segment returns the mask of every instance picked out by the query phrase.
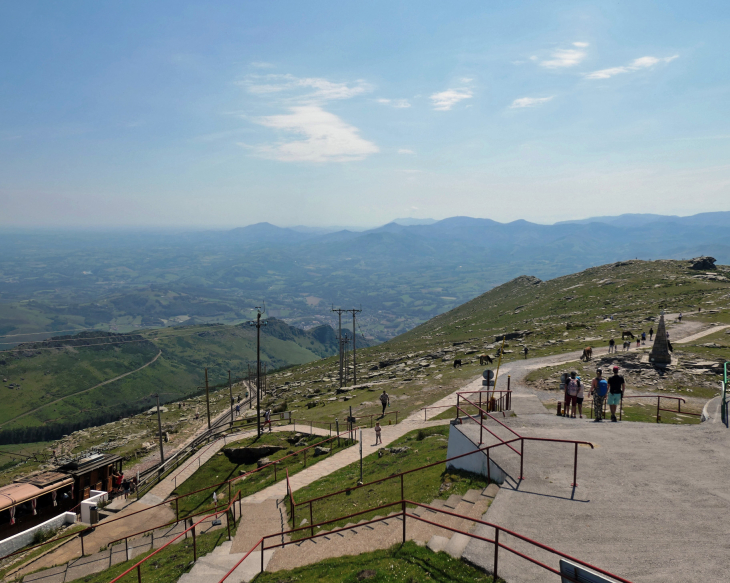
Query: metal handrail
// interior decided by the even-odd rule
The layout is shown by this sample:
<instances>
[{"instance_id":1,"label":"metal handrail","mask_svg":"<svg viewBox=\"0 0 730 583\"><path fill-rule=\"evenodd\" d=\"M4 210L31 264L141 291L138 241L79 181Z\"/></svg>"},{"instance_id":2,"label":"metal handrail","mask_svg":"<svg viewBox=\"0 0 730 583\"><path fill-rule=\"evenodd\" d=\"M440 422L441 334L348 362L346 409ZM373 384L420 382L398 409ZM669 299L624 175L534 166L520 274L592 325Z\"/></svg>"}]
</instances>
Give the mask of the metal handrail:
<instances>
[{"instance_id":1,"label":"metal handrail","mask_svg":"<svg viewBox=\"0 0 730 583\"><path fill-rule=\"evenodd\" d=\"M624 397L628 399L653 398L657 398L657 407L656 422L659 423L661 419L659 412L661 411L672 412L680 414L701 417L701 413L683 412L681 410L681 403L686 403L685 399L681 397L661 395L632 395ZM677 410L662 408L660 406L661 399L669 399L677 401ZM623 406L622 404L621 416L622 416ZM621 400L623 403L623 398Z\"/></svg>"},{"instance_id":2,"label":"metal handrail","mask_svg":"<svg viewBox=\"0 0 730 583\"><path fill-rule=\"evenodd\" d=\"M138 573L138 580L141 581L141 565L154 556L173 543L188 532L192 530L193 532L193 540L195 541L194 529L199 524L203 522L208 518L213 517L217 518L218 515L229 511L231 507L238 499L240 493L237 493L235 497L229 501L229 504L224 511L212 513L206 516L186 529L168 542L119 575L113 579L110 583L115 583L132 571L137 569ZM194 547L194 553L197 554L197 551Z\"/></svg>"},{"instance_id":3,"label":"metal handrail","mask_svg":"<svg viewBox=\"0 0 730 583\"><path fill-rule=\"evenodd\" d=\"M578 580L499 541L500 531L536 547L541 550L546 551L612 578L621 583L631 583L630 581L516 532L493 523L437 508L403 498L390 504L371 508L314 525L312 528L355 517L370 512L397 505L401 505L401 512L359 523L355 526L365 526L399 517L403 520L402 532L403 544L406 540L406 524L407 518L413 519L494 545L494 559L492 573L496 581L498 577L498 552L501 548L514 554L573 583L580 583ZM302 539L284 541L283 536L311 527L302 527L262 537L217 583L223 583L259 546L261 554L261 572L264 572L264 551L273 548L281 548L293 544L300 544L305 540L310 540L335 534L352 529L352 525L311 535ZM496 529L493 539L445 525L407 512L408 505L427 509L437 514L443 514ZM272 538L283 539L270 547L265 546L265 541Z\"/></svg>"}]
</instances>

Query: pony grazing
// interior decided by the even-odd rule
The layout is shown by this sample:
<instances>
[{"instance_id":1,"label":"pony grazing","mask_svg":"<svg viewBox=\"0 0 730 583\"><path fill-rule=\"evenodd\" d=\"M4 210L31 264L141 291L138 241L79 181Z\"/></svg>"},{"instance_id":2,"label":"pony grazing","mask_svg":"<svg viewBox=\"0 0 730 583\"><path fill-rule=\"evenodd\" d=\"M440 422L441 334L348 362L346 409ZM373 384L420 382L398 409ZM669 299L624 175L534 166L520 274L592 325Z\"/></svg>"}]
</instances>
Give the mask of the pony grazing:
<instances>
[{"instance_id":1,"label":"pony grazing","mask_svg":"<svg viewBox=\"0 0 730 583\"><path fill-rule=\"evenodd\" d=\"M462 366L462 362L461 359L455 359L453 365L454 368L460 367Z\"/></svg>"},{"instance_id":2,"label":"pony grazing","mask_svg":"<svg viewBox=\"0 0 730 583\"><path fill-rule=\"evenodd\" d=\"M592 348L590 347L585 347L582 354L581 359L587 362L592 359Z\"/></svg>"},{"instance_id":3,"label":"pony grazing","mask_svg":"<svg viewBox=\"0 0 730 583\"><path fill-rule=\"evenodd\" d=\"M483 354L479 356L479 359L480 365L491 364L493 363L493 359L487 354Z\"/></svg>"}]
</instances>

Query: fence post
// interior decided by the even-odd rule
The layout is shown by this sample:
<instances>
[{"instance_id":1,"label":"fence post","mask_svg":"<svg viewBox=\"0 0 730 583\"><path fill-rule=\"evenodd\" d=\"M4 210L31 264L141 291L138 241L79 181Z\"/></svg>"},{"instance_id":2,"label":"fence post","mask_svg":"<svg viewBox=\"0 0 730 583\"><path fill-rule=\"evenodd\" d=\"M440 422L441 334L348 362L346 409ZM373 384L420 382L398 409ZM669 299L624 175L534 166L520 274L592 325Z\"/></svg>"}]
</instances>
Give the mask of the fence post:
<instances>
[{"instance_id":1,"label":"fence post","mask_svg":"<svg viewBox=\"0 0 730 583\"><path fill-rule=\"evenodd\" d=\"M507 384L507 390L510 391L511 389L510 390L511 379L511 375L508 375Z\"/></svg>"},{"instance_id":2,"label":"fence post","mask_svg":"<svg viewBox=\"0 0 730 583\"><path fill-rule=\"evenodd\" d=\"M403 500L405 499L404 492L404 476L402 473L400 477L401 479L401 499Z\"/></svg>"},{"instance_id":3,"label":"fence post","mask_svg":"<svg viewBox=\"0 0 730 583\"><path fill-rule=\"evenodd\" d=\"M193 525L192 530L193 543L194 557L194 562L197 562L197 549L196 538L195 525ZM192 517L191 520L192 522Z\"/></svg>"},{"instance_id":4,"label":"fence post","mask_svg":"<svg viewBox=\"0 0 730 583\"><path fill-rule=\"evenodd\" d=\"M126 536L125 539L125 560L129 560L130 556L129 558L128 540Z\"/></svg>"},{"instance_id":5,"label":"fence post","mask_svg":"<svg viewBox=\"0 0 730 583\"><path fill-rule=\"evenodd\" d=\"M263 573L264 569L264 541L262 537L261 542L261 565L260 572Z\"/></svg>"},{"instance_id":6,"label":"fence post","mask_svg":"<svg viewBox=\"0 0 730 583\"><path fill-rule=\"evenodd\" d=\"M229 510L228 508L226 512L227 528L228 536L228 540L231 541L230 522L230 517Z\"/></svg>"},{"instance_id":7,"label":"fence post","mask_svg":"<svg viewBox=\"0 0 730 583\"><path fill-rule=\"evenodd\" d=\"M80 538L81 544L81 554L82 558L85 554L84 549L84 534L82 533L79 538Z\"/></svg>"},{"instance_id":8,"label":"fence post","mask_svg":"<svg viewBox=\"0 0 730 583\"><path fill-rule=\"evenodd\" d=\"M311 531L311 535L314 536L313 517L313 506L312 501L309 502L310 512L310 521Z\"/></svg>"},{"instance_id":9,"label":"fence post","mask_svg":"<svg viewBox=\"0 0 730 583\"><path fill-rule=\"evenodd\" d=\"M499 528L495 526L495 539L494 543L495 547L494 554L494 560L493 577L495 581L498 579L498 560L499 538Z\"/></svg>"},{"instance_id":10,"label":"fence post","mask_svg":"<svg viewBox=\"0 0 730 583\"><path fill-rule=\"evenodd\" d=\"M406 503L404 499L402 499L402 513L403 523L402 528L403 544L405 544L406 540Z\"/></svg>"},{"instance_id":11,"label":"fence post","mask_svg":"<svg viewBox=\"0 0 730 583\"><path fill-rule=\"evenodd\" d=\"M490 450L488 447L486 451L487 455L487 470L488 484L491 484L491 471L490 454Z\"/></svg>"},{"instance_id":12,"label":"fence post","mask_svg":"<svg viewBox=\"0 0 730 583\"><path fill-rule=\"evenodd\" d=\"M457 396L456 415L457 420L459 416L459 413L460 397L458 393L457 392Z\"/></svg>"},{"instance_id":13,"label":"fence post","mask_svg":"<svg viewBox=\"0 0 730 583\"><path fill-rule=\"evenodd\" d=\"M578 444L576 441L575 445L574 462L574 478L573 482L570 486L577 487L577 470L578 448Z\"/></svg>"},{"instance_id":14,"label":"fence post","mask_svg":"<svg viewBox=\"0 0 730 583\"><path fill-rule=\"evenodd\" d=\"M141 566L139 563L137 567L138 583L141 583Z\"/></svg>"},{"instance_id":15,"label":"fence post","mask_svg":"<svg viewBox=\"0 0 730 583\"><path fill-rule=\"evenodd\" d=\"M659 423L660 421L660 401L661 397L659 395L657 398L657 413L656 418L657 416L656 422Z\"/></svg>"},{"instance_id":16,"label":"fence post","mask_svg":"<svg viewBox=\"0 0 730 583\"><path fill-rule=\"evenodd\" d=\"M523 473L524 451L524 438L522 438L521 441L520 463L520 473L519 480L524 480Z\"/></svg>"},{"instance_id":17,"label":"fence post","mask_svg":"<svg viewBox=\"0 0 730 583\"><path fill-rule=\"evenodd\" d=\"M176 511L175 509L176 517L176 525L179 521L179 511L178 498L175 499L175 503Z\"/></svg>"}]
</instances>

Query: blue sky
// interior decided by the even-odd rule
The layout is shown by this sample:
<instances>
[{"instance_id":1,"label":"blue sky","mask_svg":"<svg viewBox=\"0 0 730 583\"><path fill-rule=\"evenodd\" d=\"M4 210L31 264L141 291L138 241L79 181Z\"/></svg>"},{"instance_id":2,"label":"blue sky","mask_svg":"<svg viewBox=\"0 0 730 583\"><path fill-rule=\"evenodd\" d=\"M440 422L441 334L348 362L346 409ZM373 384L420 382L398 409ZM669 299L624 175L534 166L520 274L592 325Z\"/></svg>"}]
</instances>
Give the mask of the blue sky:
<instances>
[{"instance_id":1,"label":"blue sky","mask_svg":"<svg viewBox=\"0 0 730 583\"><path fill-rule=\"evenodd\" d=\"M541 222L628 212L681 214L730 209L730 10L726 2L232 2L25 2L0 4L0 224L7 226L238 226L266 220L279 225L379 225L397 217L438 218L460 215Z\"/></svg>"}]
</instances>

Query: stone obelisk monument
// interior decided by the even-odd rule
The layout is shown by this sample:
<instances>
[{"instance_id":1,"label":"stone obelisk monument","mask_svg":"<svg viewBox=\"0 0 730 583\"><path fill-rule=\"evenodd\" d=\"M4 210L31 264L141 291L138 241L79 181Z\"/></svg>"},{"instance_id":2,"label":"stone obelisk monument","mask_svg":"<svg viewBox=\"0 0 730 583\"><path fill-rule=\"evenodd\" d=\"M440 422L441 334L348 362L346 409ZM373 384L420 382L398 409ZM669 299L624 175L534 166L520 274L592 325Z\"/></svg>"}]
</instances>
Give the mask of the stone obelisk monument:
<instances>
[{"instance_id":1,"label":"stone obelisk monument","mask_svg":"<svg viewBox=\"0 0 730 583\"><path fill-rule=\"evenodd\" d=\"M649 362L658 365L669 365L672 361L671 355L669 348L667 336L664 319L664 313L662 312L658 325L652 349L649 358Z\"/></svg>"}]
</instances>

